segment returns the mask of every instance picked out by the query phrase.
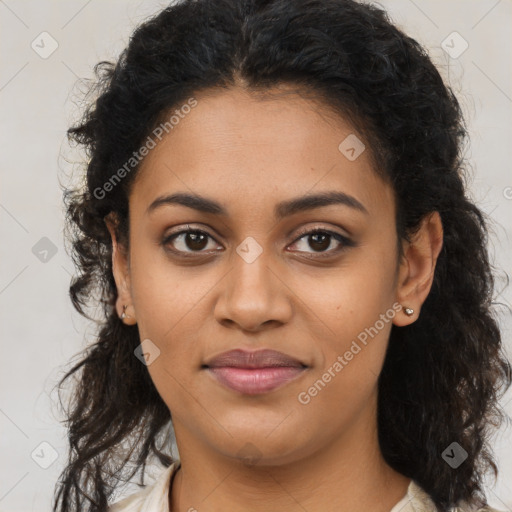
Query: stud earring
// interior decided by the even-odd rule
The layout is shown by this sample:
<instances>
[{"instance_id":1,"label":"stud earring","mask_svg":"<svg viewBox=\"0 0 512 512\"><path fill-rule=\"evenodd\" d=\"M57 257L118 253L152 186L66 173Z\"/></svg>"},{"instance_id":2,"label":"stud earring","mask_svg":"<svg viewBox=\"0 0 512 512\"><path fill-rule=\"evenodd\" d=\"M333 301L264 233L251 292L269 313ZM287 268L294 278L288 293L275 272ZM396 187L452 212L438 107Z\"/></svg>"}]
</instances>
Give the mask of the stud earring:
<instances>
[{"instance_id":1,"label":"stud earring","mask_svg":"<svg viewBox=\"0 0 512 512\"><path fill-rule=\"evenodd\" d=\"M124 319L129 317L131 316L126 314L126 310L128 306L129 305L123 305L123 311L121 315L120 316L121 319Z\"/></svg>"},{"instance_id":2,"label":"stud earring","mask_svg":"<svg viewBox=\"0 0 512 512\"><path fill-rule=\"evenodd\" d=\"M414 311L413 309L405 307L404 311L407 316L409 316L413 315Z\"/></svg>"}]
</instances>

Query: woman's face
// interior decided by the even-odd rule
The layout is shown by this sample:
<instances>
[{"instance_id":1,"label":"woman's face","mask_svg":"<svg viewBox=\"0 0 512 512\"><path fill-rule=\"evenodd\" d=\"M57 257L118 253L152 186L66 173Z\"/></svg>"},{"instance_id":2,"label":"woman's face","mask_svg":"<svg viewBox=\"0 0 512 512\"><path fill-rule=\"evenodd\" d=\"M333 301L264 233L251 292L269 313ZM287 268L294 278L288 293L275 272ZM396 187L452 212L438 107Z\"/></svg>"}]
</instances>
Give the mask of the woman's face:
<instances>
[{"instance_id":1,"label":"woman's face","mask_svg":"<svg viewBox=\"0 0 512 512\"><path fill-rule=\"evenodd\" d=\"M128 264L118 250L114 257L119 294L118 309L129 303L128 313L136 319L154 384L171 412L180 451L196 448L230 458L250 458L272 465L295 461L353 435L374 435L378 375L382 367L392 323L405 322L403 311L398 311L401 277L398 261L393 192L373 171L368 146L348 123L295 94L262 100L236 88L195 96L197 103L146 156L129 197L130 245ZM265 349L277 351L295 360L287 366L247 368L238 360L208 365L217 356L235 349L250 352ZM189 196L188 206L162 198L177 194ZM306 200L312 196L338 194L337 200ZM307 235L316 228L320 233Z\"/></svg>"}]
</instances>

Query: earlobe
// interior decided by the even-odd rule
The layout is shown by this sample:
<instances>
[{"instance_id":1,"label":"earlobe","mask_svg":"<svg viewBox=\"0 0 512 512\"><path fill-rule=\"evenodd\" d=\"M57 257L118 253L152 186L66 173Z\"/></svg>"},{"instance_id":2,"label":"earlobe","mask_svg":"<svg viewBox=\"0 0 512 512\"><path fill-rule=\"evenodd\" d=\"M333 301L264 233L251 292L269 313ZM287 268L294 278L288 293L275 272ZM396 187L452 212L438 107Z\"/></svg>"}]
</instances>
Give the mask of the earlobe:
<instances>
[{"instance_id":1,"label":"earlobe","mask_svg":"<svg viewBox=\"0 0 512 512\"><path fill-rule=\"evenodd\" d=\"M398 326L408 325L416 320L420 312L421 306L429 294L433 282L437 260L443 245L443 229L440 214L436 211L425 216L422 220L419 228L410 241L404 244L404 255L399 269L397 285L397 300L402 306L402 311L395 316L393 323Z\"/></svg>"},{"instance_id":2,"label":"earlobe","mask_svg":"<svg viewBox=\"0 0 512 512\"><path fill-rule=\"evenodd\" d=\"M130 280L129 265L125 247L118 241L117 232L118 221L114 214L108 214L104 220L111 236L112 244L112 269L117 291L116 310L119 317L126 325L134 325L136 322L134 309L132 305L132 300L130 288Z\"/></svg>"}]
</instances>

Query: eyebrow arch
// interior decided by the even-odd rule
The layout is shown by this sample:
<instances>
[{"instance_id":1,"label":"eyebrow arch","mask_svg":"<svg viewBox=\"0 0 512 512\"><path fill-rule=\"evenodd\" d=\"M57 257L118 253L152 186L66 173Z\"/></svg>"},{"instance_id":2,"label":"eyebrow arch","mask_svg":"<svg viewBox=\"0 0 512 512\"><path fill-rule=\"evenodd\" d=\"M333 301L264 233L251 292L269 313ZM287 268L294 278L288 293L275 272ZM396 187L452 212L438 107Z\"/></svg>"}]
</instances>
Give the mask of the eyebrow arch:
<instances>
[{"instance_id":1,"label":"eyebrow arch","mask_svg":"<svg viewBox=\"0 0 512 512\"><path fill-rule=\"evenodd\" d=\"M281 202L275 206L274 213L275 218L279 220L285 217L304 211L331 205L338 204L344 205L367 214L368 211L363 204L354 197L343 192L335 191L309 194ZM146 214L150 213L161 206L166 205L180 205L206 213L217 215L227 216L228 212L222 205L213 200L199 195L186 193L175 193L175 194L160 196L151 203L147 209Z\"/></svg>"}]
</instances>

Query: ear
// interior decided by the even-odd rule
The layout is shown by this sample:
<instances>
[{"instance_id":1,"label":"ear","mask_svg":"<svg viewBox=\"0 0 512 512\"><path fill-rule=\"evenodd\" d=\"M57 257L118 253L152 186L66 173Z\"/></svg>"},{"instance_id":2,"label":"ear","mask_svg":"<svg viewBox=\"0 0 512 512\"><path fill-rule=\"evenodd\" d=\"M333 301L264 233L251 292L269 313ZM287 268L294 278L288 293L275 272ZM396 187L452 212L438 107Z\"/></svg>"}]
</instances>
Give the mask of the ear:
<instances>
[{"instance_id":1,"label":"ear","mask_svg":"<svg viewBox=\"0 0 512 512\"><path fill-rule=\"evenodd\" d=\"M129 264L128 254L125 246L118 241L117 234L117 227L119 223L117 217L111 213L105 217L105 222L111 236L112 242L112 267L117 289L116 310L118 315L126 325L132 325L136 324L136 320L131 291ZM121 317L124 312L124 318Z\"/></svg>"},{"instance_id":2,"label":"ear","mask_svg":"<svg viewBox=\"0 0 512 512\"><path fill-rule=\"evenodd\" d=\"M419 229L413 236L410 242L404 242L404 254L398 271L397 290L397 300L402 306L402 311L394 317L393 323L399 327L413 323L418 317L422 305L430 291L433 281L436 263L443 244L443 232L442 223L439 213L435 211L423 218ZM404 308L411 308L414 312L410 315L406 315Z\"/></svg>"}]
</instances>

